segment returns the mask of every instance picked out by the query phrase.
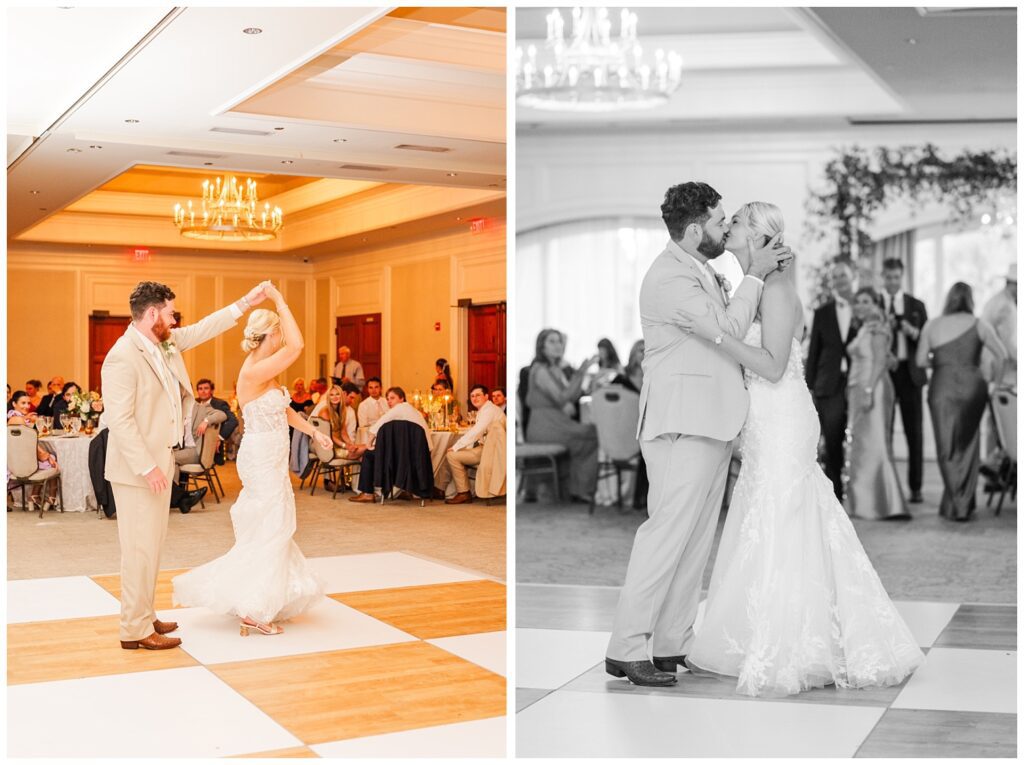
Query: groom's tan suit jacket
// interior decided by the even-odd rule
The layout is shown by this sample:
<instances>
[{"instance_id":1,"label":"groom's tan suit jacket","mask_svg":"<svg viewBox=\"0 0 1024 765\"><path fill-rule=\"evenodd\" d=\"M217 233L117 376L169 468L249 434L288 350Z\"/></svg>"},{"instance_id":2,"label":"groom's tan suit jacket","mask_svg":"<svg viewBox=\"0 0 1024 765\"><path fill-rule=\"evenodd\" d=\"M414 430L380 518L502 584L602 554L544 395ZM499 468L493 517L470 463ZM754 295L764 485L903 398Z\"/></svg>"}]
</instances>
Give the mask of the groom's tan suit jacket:
<instances>
[{"instance_id":1,"label":"groom's tan suit jacket","mask_svg":"<svg viewBox=\"0 0 1024 765\"><path fill-rule=\"evenodd\" d=\"M195 400L191 382L181 353L218 335L235 325L237 320L230 306L218 311L191 325L171 330L172 352L161 351L165 364L173 376L181 404L180 410L173 407L158 368L143 338L131 325L109 351L103 363L101 374L105 410L104 421L110 431L105 467L106 478L111 482L146 487L144 473L155 466L174 471L170 449L183 441L184 423L190 423Z\"/></svg>"},{"instance_id":2,"label":"groom's tan suit jacket","mask_svg":"<svg viewBox=\"0 0 1024 765\"><path fill-rule=\"evenodd\" d=\"M695 435L728 441L737 436L746 418L749 402L740 365L713 344L681 329L679 323L685 313L700 316L712 310L722 331L742 340L755 315L763 284L757 278L745 277L730 301L714 279L703 273L695 259L670 240L665 249L655 260L643 281L639 299L643 335L645 344L638 439L650 440L667 433Z\"/></svg>"}]
</instances>

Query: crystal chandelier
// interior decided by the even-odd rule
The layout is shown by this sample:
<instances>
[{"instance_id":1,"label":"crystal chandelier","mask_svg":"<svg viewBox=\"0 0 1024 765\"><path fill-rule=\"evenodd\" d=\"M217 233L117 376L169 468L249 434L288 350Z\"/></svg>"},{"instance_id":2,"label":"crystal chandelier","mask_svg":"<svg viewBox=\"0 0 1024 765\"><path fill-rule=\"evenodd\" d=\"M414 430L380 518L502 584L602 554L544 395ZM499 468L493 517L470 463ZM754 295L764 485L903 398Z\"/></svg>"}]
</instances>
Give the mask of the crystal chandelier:
<instances>
[{"instance_id":1,"label":"crystal chandelier","mask_svg":"<svg viewBox=\"0 0 1024 765\"><path fill-rule=\"evenodd\" d=\"M565 41L563 16L555 8L547 16L547 39L542 52L530 44L524 52L521 46L516 49L517 100L520 105L547 110L600 112L624 109L642 109L664 104L681 83L682 58L676 53L657 49L653 61L645 60L642 47L637 43L637 15L624 8L620 13L620 35L613 39L608 9L603 7L575 7L572 12L572 40Z\"/></svg>"},{"instance_id":2,"label":"crystal chandelier","mask_svg":"<svg viewBox=\"0 0 1024 765\"><path fill-rule=\"evenodd\" d=\"M262 210L257 209L258 202L256 182L247 178L243 187L233 176L225 180L218 176L215 182L204 180L201 209L196 209L190 199L185 206L177 203L174 208L174 221L181 235L187 238L222 241L265 241L274 239L282 226L282 210L278 207L271 208L269 203L265 203Z\"/></svg>"}]
</instances>

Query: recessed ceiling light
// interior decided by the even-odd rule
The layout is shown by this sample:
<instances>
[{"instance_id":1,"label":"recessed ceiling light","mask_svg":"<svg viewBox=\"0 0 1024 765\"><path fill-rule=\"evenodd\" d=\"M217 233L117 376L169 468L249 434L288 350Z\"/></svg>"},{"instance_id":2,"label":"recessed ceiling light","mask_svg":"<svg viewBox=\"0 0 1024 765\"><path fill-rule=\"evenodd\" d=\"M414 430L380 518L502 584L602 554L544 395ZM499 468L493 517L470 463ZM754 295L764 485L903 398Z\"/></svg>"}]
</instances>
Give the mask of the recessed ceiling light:
<instances>
[{"instance_id":1,"label":"recessed ceiling light","mask_svg":"<svg viewBox=\"0 0 1024 765\"><path fill-rule=\"evenodd\" d=\"M104 146L98 145L90 145L89 149L102 149L103 147Z\"/></svg>"},{"instance_id":2,"label":"recessed ceiling light","mask_svg":"<svg viewBox=\"0 0 1024 765\"><path fill-rule=\"evenodd\" d=\"M128 124L138 124L140 120L136 119L125 119L124 122Z\"/></svg>"},{"instance_id":3,"label":"recessed ceiling light","mask_svg":"<svg viewBox=\"0 0 1024 765\"><path fill-rule=\"evenodd\" d=\"M264 31L260 28L254 27L249 27L242 30L244 34L253 35L257 35L262 33Z\"/></svg>"},{"instance_id":4,"label":"recessed ceiling light","mask_svg":"<svg viewBox=\"0 0 1024 765\"><path fill-rule=\"evenodd\" d=\"M285 164L288 165L293 164L293 161L291 160L283 160L282 159L281 164Z\"/></svg>"},{"instance_id":5,"label":"recessed ceiling light","mask_svg":"<svg viewBox=\"0 0 1024 765\"><path fill-rule=\"evenodd\" d=\"M908 44L912 45L916 45L917 44L917 40L916 39L911 37L912 38L906 38L905 41Z\"/></svg>"},{"instance_id":6,"label":"recessed ceiling light","mask_svg":"<svg viewBox=\"0 0 1024 765\"><path fill-rule=\"evenodd\" d=\"M277 131L284 131L285 129L285 127L275 127L274 130Z\"/></svg>"},{"instance_id":7,"label":"recessed ceiling light","mask_svg":"<svg viewBox=\"0 0 1024 765\"><path fill-rule=\"evenodd\" d=\"M453 172L449 172L445 174L448 176L446 177L456 177L457 175L458 174Z\"/></svg>"},{"instance_id":8,"label":"recessed ceiling light","mask_svg":"<svg viewBox=\"0 0 1024 765\"><path fill-rule=\"evenodd\" d=\"M82 150L77 148L69 148L65 151L68 153L81 153Z\"/></svg>"},{"instance_id":9,"label":"recessed ceiling light","mask_svg":"<svg viewBox=\"0 0 1024 765\"><path fill-rule=\"evenodd\" d=\"M348 142L347 141L347 139L343 138L337 138L333 139L333 142L338 143Z\"/></svg>"},{"instance_id":10,"label":"recessed ceiling light","mask_svg":"<svg viewBox=\"0 0 1024 765\"><path fill-rule=\"evenodd\" d=\"M47 211L48 208L42 207L41 207L37 209L39 209L39 211Z\"/></svg>"},{"instance_id":11,"label":"recessed ceiling light","mask_svg":"<svg viewBox=\"0 0 1024 765\"><path fill-rule=\"evenodd\" d=\"M457 217L456 219L457 221L461 221L462 219L461 217Z\"/></svg>"},{"instance_id":12,"label":"recessed ceiling light","mask_svg":"<svg viewBox=\"0 0 1024 765\"><path fill-rule=\"evenodd\" d=\"M37 195L41 193L41 191L37 190L30 190L29 193L33 195Z\"/></svg>"},{"instance_id":13,"label":"recessed ceiling light","mask_svg":"<svg viewBox=\"0 0 1024 765\"><path fill-rule=\"evenodd\" d=\"M211 166L214 164L211 162L204 162L203 164L206 166Z\"/></svg>"}]
</instances>

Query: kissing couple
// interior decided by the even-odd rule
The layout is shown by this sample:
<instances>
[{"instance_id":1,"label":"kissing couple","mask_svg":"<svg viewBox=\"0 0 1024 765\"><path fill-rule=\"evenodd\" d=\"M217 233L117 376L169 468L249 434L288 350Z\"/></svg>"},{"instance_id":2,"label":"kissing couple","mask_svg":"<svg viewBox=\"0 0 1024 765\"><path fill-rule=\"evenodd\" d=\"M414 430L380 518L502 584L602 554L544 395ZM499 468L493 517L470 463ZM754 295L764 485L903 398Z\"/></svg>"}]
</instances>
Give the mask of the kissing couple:
<instances>
[{"instance_id":1,"label":"kissing couple","mask_svg":"<svg viewBox=\"0 0 1024 765\"><path fill-rule=\"evenodd\" d=\"M858 688L898 684L924 660L922 652L885 591L817 459L820 426L804 376L800 345L805 314L792 277L792 251L781 243L785 223L777 206L762 202L748 203L727 219L718 193L706 183L690 182L670 187L660 209L671 239L643 278L639 300L645 351L638 434L649 476L648 519L637 530L606 656L606 672L643 686L673 686L681 666L735 679L738 693L753 696L781 696L828 685ZM742 466L732 497L712 575L702 625L695 631L703 575L713 542L735 438L740 437ZM733 294L708 264L729 248L746 274Z\"/></svg>"}]
</instances>

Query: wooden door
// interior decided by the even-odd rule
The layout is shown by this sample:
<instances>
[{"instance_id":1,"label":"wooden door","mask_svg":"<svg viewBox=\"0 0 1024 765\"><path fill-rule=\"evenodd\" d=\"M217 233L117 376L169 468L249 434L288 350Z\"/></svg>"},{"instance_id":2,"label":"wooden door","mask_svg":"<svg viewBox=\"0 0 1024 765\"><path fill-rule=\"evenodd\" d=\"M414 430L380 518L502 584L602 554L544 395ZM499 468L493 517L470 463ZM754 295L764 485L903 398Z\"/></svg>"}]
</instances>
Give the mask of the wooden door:
<instances>
[{"instance_id":1,"label":"wooden door","mask_svg":"<svg viewBox=\"0 0 1024 765\"><path fill-rule=\"evenodd\" d=\"M89 316L89 390L100 391L101 387L101 368L106 355L117 339L122 336L132 320L129 316Z\"/></svg>"},{"instance_id":2,"label":"wooden door","mask_svg":"<svg viewBox=\"0 0 1024 765\"><path fill-rule=\"evenodd\" d=\"M382 336L381 313L337 317L335 352L328 369L332 375L337 359L336 349L344 345L350 347L352 359L361 362L365 378L381 377Z\"/></svg>"},{"instance_id":3,"label":"wooden door","mask_svg":"<svg viewBox=\"0 0 1024 765\"><path fill-rule=\"evenodd\" d=\"M468 347L468 385L482 384L489 388L506 387L506 302L494 304L469 306Z\"/></svg>"}]
</instances>

